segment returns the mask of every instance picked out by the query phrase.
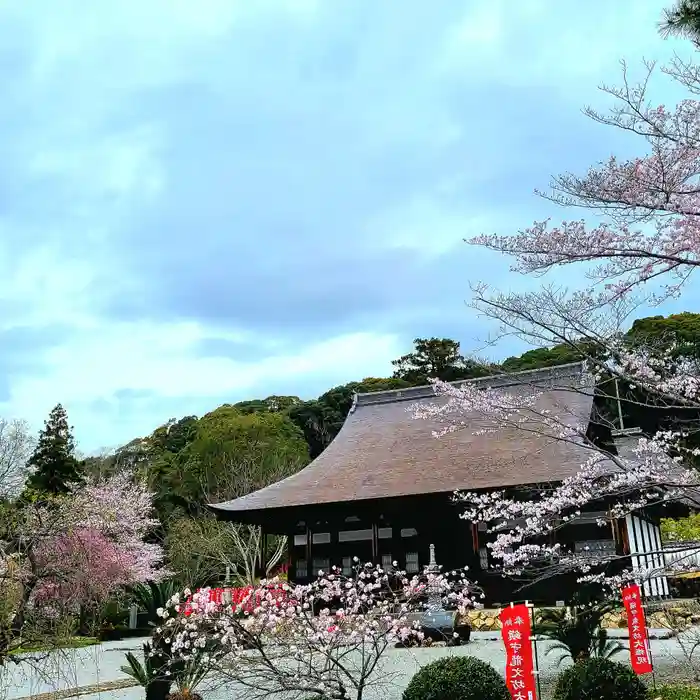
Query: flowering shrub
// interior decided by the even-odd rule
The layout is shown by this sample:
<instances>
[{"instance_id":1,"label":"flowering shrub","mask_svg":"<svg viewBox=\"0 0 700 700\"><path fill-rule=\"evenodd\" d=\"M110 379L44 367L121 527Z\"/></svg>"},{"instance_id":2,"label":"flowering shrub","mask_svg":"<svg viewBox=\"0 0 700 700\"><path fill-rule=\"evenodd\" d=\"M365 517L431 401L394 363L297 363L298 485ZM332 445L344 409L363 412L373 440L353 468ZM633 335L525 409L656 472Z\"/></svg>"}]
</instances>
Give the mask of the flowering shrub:
<instances>
[{"instance_id":1,"label":"flowering shrub","mask_svg":"<svg viewBox=\"0 0 700 700\"><path fill-rule=\"evenodd\" d=\"M358 565L351 576L345 576L336 569L319 573L317 581L301 586L273 580L237 593L235 602L227 605L223 592L202 589L192 594L188 591L173 597L166 608L159 611L162 621L155 634L170 646L172 666L215 669L230 679L261 695L285 691L314 694L332 698L346 698L351 690L359 699L384 650L393 644L421 640L423 636L418 622L409 623L407 613L422 609L427 604L426 595L440 598L462 611L474 605L475 589L463 571L449 576L430 574L408 578L404 572L383 570L370 564Z\"/></svg>"}]
</instances>

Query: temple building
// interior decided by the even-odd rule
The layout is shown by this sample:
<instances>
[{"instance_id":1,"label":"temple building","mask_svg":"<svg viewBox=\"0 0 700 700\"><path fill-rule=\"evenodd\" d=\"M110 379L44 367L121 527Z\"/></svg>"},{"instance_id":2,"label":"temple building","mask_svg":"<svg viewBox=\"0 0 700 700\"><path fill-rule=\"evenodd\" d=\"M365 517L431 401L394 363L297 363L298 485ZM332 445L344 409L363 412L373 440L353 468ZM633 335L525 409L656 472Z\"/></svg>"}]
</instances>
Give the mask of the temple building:
<instances>
[{"instance_id":1,"label":"temple building","mask_svg":"<svg viewBox=\"0 0 700 700\"><path fill-rule=\"evenodd\" d=\"M447 570L465 566L486 592L488 604L524 598L549 604L570 598L575 579L566 576L555 586L552 580L528 588L527 594L516 593L521 584L503 577L489 553L486 528L458 517L463 509L453 498L456 490L485 491L500 489L527 494L526 489L559 482L575 473L591 454L584 446L552 437L541 431L515 427L483 432L491 426L482 415L461 415L465 427L438 438L433 433L442 426L427 419L414 419L411 406L446 401L435 394L432 385L357 395L342 429L325 451L297 474L235 500L210 506L220 519L259 525L266 534L289 536L289 579L302 583L334 565L349 573L354 557L386 566L395 561L408 572L420 572L429 561L429 546L434 543L438 562ZM596 419L596 394L580 362L567 365L466 381L512 393L537 392L535 412L550 411L571 424L589 426L589 437L608 445L635 439L631 430L617 436ZM604 509L586 513L556 532L556 539L565 549L597 556L613 553L629 556L635 566L662 564L659 512L638 513L604 528L596 522L605 513ZM661 576L646 585L648 595L661 598L669 594L668 582Z\"/></svg>"}]
</instances>

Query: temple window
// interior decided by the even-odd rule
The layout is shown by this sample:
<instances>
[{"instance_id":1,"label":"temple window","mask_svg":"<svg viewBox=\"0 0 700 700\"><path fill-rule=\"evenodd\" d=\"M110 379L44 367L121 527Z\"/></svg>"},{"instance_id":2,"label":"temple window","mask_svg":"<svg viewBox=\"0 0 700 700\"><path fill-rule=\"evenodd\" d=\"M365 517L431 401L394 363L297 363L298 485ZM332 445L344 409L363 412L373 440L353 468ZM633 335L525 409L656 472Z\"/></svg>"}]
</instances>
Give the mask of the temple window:
<instances>
[{"instance_id":1,"label":"temple window","mask_svg":"<svg viewBox=\"0 0 700 700\"><path fill-rule=\"evenodd\" d=\"M357 541L372 540L372 529L361 529L357 530L350 530L340 531L338 534L338 538L339 542L352 542Z\"/></svg>"},{"instance_id":2,"label":"temple window","mask_svg":"<svg viewBox=\"0 0 700 700\"><path fill-rule=\"evenodd\" d=\"M322 572L327 573L330 568L329 558L313 558L313 577L317 576L319 571L324 571Z\"/></svg>"}]
</instances>

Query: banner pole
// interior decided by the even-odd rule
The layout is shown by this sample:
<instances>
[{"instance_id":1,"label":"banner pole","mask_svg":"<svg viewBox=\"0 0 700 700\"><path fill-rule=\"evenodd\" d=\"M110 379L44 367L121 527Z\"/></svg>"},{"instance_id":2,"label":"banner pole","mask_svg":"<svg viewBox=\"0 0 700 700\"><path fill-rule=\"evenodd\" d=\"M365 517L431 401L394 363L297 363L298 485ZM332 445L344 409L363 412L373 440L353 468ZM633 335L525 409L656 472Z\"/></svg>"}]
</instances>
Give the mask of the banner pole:
<instances>
[{"instance_id":1,"label":"banner pole","mask_svg":"<svg viewBox=\"0 0 700 700\"><path fill-rule=\"evenodd\" d=\"M538 654L538 648L536 636L534 633L535 623L535 611L534 613L535 605L526 600L525 603L530 612L531 628L530 640L533 646L534 652L534 668L532 672L536 679L537 693L538 700L541 700L541 691L540 678Z\"/></svg>"},{"instance_id":2,"label":"banner pole","mask_svg":"<svg viewBox=\"0 0 700 700\"><path fill-rule=\"evenodd\" d=\"M642 608L644 613L645 623L645 633L647 649L647 652L652 669L652 682L654 691L656 691L656 685L655 670L651 647L651 639L649 633L647 610L646 594L643 590L643 587L640 587L640 591L643 598ZM630 639L630 645L632 640Z\"/></svg>"}]
</instances>

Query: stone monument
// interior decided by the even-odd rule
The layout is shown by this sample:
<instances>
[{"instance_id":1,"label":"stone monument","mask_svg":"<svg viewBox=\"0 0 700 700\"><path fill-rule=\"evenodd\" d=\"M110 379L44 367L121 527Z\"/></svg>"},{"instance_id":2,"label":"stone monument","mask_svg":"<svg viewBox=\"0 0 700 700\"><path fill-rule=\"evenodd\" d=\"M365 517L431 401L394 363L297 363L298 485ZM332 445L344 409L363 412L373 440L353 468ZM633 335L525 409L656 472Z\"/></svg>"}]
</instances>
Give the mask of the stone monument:
<instances>
[{"instance_id":1,"label":"stone monument","mask_svg":"<svg viewBox=\"0 0 700 700\"><path fill-rule=\"evenodd\" d=\"M436 562L435 547L432 543L429 548L430 554L430 560L424 572L428 575L427 598L425 611L421 613L415 613L409 616L410 620L419 622L426 638L434 642L443 642L451 645L469 641L470 631L469 627L457 629L458 615L456 611L445 610L443 604L443 591L436 577L440 574L441 568Z\"/></svg>"}]
</instances>

